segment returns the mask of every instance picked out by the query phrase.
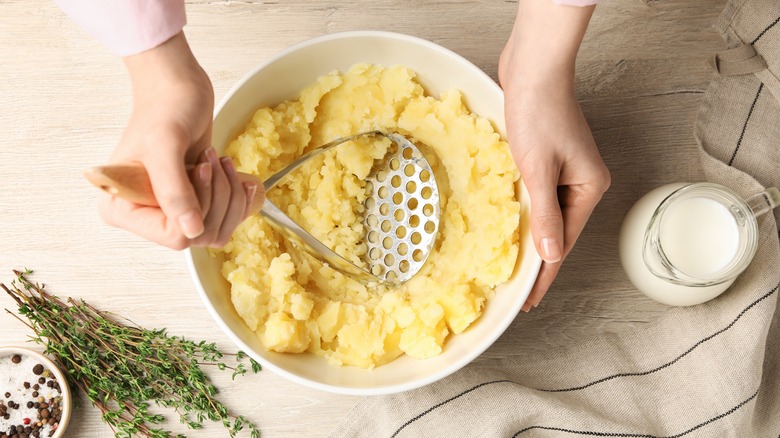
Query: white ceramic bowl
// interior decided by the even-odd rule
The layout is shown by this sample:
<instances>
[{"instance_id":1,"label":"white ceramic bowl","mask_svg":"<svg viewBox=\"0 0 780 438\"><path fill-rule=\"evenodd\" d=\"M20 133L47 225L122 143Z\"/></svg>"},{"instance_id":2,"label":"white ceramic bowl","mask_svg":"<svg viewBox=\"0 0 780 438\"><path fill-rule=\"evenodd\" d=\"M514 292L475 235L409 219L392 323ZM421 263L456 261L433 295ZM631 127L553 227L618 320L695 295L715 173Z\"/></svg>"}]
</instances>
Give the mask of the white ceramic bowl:
<instances>
[{"instance_id":1,"label":"white ceramic bowl","mask_svg":"<svg viewBox=\"0 0 780 438\"><path fill-rule=\"evenodd\" d=\"M29 357L40 363L55 376L57 381L60 385L60 390L62 401L60 406L62 413L57 429L52 438L61 438L66 436L66 430L70 419L72 408L72 398L68 382L62 370L50 359L44 355L28 348L13 346L2 346L0 349L0 357L12 356L16 354ZM37 421L34 417L30 419ZM38 382L29 382L33 384Z\"/></svg>"},{"instance_id":2,"label":"white ceramic bowl","mask_svg":"<svg viewBox=\"0 0 780 438\"><path fill-rule=\"evenodd\" d=\"M229 285L220 274L220 264L203 249L190 249L186 255L196 286L209 311L228 336L242 349L268 369L296 382L318 389L344 394L371 395L399 392L423 386L440 379L463 367L482 353L501 335L517 315L528 295L537 275L541 262L530 237L528 196L521 182L520 190L523 209L521 219L521 248L519 260L511 280L497 289L495 298L489 301L481 318L465 331L448 339L442 354L426 361L403 356L388 364L369 370L350 367L334 368L324 360L311 354L283 354L266 351L257 337L236 313L229 297ZM443 90L456 89L461 91L470 110L490 120L501 134L505 133L502 90L489 76L464 58L432 42L400 34L374 31L360 31L333 34L313 39L294 46L263 63L238 83L226 96L216 111L213 132L213 145L219 151L242 131L256 109L277 104L287 99L296 98L299 92L318 78L336 69L344 71L356 63L370 63L384 65L402 65L412 69L428 94L438 97Z\"/></svg>"}]
</instances>

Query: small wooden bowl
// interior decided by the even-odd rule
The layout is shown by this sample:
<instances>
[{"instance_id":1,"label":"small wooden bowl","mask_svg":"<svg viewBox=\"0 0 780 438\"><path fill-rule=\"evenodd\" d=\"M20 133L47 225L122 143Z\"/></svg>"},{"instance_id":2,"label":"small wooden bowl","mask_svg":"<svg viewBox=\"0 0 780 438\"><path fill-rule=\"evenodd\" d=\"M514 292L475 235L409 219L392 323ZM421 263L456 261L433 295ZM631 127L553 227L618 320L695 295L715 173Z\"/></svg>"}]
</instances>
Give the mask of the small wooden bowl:
<instances>
[{"instance_id":1,"label":"small wooden bowl","mask_svg":"<svg viewBox=\"0 0 780 438\"><path fill-rule=\"evenodd\" d=\"M30 357L42 364L45 370L49 370L51 374L55 377L60 387L60 392L62 400L60 406L62 413L57 429L52 438L61 438L66 436L66 431L72 411L72 395L69 388L67 379L64 373L52 360L40 353L24 347L12 346L0 346L0 358L11 357L17 354L23 357ZM31 420L36 421L36 419Z\"/></svg>"}]
</instances>

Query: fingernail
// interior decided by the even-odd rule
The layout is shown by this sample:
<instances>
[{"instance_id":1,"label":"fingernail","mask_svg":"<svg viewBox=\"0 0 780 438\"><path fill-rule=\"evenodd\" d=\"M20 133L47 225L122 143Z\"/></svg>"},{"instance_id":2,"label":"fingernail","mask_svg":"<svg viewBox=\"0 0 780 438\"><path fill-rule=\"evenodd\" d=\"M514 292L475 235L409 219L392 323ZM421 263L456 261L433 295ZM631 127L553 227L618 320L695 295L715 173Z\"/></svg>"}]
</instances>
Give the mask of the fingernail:
<instances>
[{"instance_id":1,"label":"fingernail","mask_svg":"<svg viewBox=\"0 0 780 438\"><path fill-rule=\"evenodd\" d=\"M220 161L226 173L230 176L232 176L236 174L234 165L233 164L232 160L228 157L221 157Z\"/></svg>"},{"instance_id":2,"label":"fingernail","mask_svg":"<svg viewBox=\"0 0 780 438\"><path fill-rule=\"evenodd\" d=\"M199 213L195 210L191 210L191 211L182 215L178 218L178 222L181 229L187 238L192 239L201 235L205 229Z\"/></svg>"},{"instance_id":3,"label":"fingernail","mask_svg":"<svg viewBox=\"0 0 780 438\"><path fill-rule=\"evenodd\" d=\"M541 241L542 257L546 263L556 263L560 261L562 257L562 251L556 239L550 238L543 238Z\"/></svg>"},{"instance_id":4,"label":"fingernail","mask_svg":"<svg viewBox=\"0 0 780 438\"><path fill-rule=\"evenodd\" d=\"M251 202L255 195L257 190L257 185L258 184L254 183L245 182L243 185L245 189L247 197L249 202Z\"/></svg>"},{"instance_id":5,"label":"fingernail","mask_svg":"<svg viewBox=\"0 0 780 438\"><path fill-rule=\"evenodd\" d=\"M218 159L215 149L212 147L208 147L205 152L206 156L207 159L213 163L216 163Z\"/></svg>"},{"instance_id":6,"label":"fingernail","mask_svg":"<svg viewBox=\"0 0 780 438\"><path fill-rule=\"evenodd\" d=\"M530 303L526 302L522 307L522 311L526 313L527 313L531 310L532 306Z\"/></svg>"},{"instance_id":7,"label":"fingernail","mask_svg":"<svg viewBox=\"0 0 780 438\"><path fill-rule=\"evenodd\" d=\"M212 178L212 168L210 163L206 162L201 164L199 170L199 177L201 181L204 185L206 187L210 186Z\"/></svg>"}]
</instances>

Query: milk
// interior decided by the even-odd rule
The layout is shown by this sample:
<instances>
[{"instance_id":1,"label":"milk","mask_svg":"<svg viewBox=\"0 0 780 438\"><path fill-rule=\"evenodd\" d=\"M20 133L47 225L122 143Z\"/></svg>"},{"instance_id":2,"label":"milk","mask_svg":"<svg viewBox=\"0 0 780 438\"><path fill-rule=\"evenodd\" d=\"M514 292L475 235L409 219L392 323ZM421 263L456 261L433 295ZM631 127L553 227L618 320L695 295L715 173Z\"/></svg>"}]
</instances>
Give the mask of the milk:
<instances>
[{"instance_id":1,"label":"milk","mask_svg":"<svg viewBox=\"0 0 780 438\"><path fill-rule=\"evenodd\" d=\"M735 217L727 207L716 201L704 197L698 198L684 199L670 205L660 225L660 242L669 261L681 271L693 277L705 278L724 269L734 260L739 248L739 228Z\"/></svg>"},{"instance_id":2,"label":"milk","mask_svg":"<svg viewBox=\"0 0 780 438\"><path fill-rule=\"evenodd\" d=\"M703 198L690 198L670 205L660 225L660 242L669 261L681 271L694 277L705 276L723 269L733 261L738 251L740 236L737 221L727 207L711 199ZM634 286L651 298L669 305L684 306L702 303L719 295L733 283L734 278L712 286L691 286L679 284L660 278L648 270L643 258L643 249L646 231L657 208L671 193L687 184L678 183L662 186L650 192L639 200L626 215L621 229L619 247L621 262L626 273Z\"/></svg>"}]
</instances>

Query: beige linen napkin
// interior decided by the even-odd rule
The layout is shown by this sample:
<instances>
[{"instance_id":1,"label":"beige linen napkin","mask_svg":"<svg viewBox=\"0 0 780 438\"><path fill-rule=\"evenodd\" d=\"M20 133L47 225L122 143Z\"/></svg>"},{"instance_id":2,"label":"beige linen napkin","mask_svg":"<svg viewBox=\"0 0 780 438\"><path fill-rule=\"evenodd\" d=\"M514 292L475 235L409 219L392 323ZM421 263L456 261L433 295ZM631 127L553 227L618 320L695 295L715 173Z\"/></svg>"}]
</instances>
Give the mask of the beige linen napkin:
<instances>
[{"instance_id":1,"label":"beige linen napkin","mask_svg":"<svg viewBox=\"0 0 780 438\"><path fill-rule=\"evenodd\" d=\"M332 437L545 437L574 436L647 437L777 437L780 432L780 318L776 309L780 271L780 246L776 218L765 214L760 221L760 242L756 258L727 293L708 303L687 308L672 308L643 330L601 335L583 343L491 367L470 366L437 383L406 393L365 399L339 425ZM759 192L766 186L780 186L780 6L777 0L732 0L715 25L730 47L749 46L736 59L725 54L718 59L721 74L716 74L706 94L696 125L696 138L700 146L702 165L708 180L725 185L746 196ZM741 60L757 56L764 59Z\"/></svg>"}]
</instances>

